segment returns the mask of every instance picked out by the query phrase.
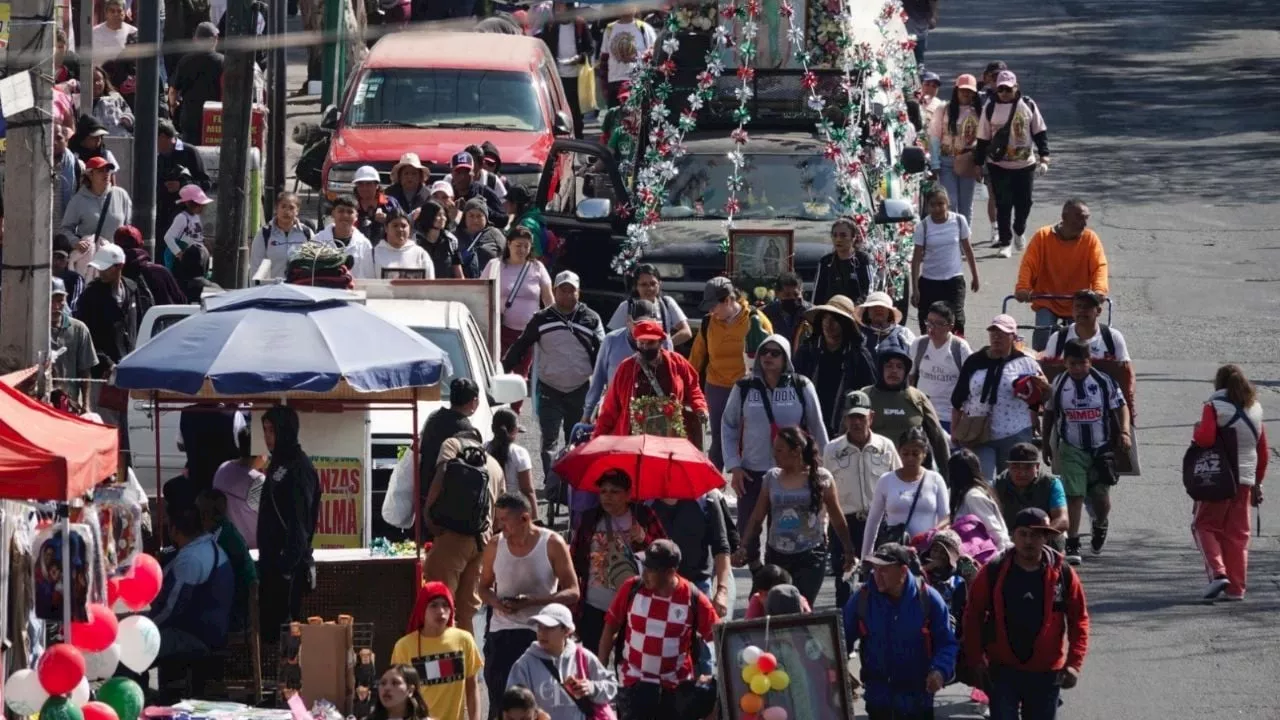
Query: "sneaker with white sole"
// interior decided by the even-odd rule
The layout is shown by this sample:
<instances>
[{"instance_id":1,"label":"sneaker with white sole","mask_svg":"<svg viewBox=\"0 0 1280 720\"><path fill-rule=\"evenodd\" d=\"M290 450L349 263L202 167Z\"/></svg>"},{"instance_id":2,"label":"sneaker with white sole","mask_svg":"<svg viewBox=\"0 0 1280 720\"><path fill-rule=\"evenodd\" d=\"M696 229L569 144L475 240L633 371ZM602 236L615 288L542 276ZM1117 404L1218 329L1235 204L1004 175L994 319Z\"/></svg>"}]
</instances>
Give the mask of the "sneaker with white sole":
<instances>
[{"instance_id":1,"label":"sneaker with white sole","mask_svg":"<svg viewBox=\"0 0 1280 720\"><path fill-rule=\"evenodd\" d=\"M1079 566L1082 562L1080 538L1076 537L1074 538L1068 538L1066 542L1065 553L1066 561L1073 566Z\"/></svg>"},{"instance_id":2,"label":"sneaker with white sole","mask_svg":"<svg viewBox=\"0 0 1280 720\"><path fill-rule=\"evenodd\" d=\"M1015 249L1020 252L1024 250L1026 246L1026 242L1025 238L1023 234L1016 234L1013 239L1013 244Z\"/></svg>"},{"instance_id":3,"label":"sneaker with white sole","mask_svg":"<svg viewBox=\"0 0 1280 720\"><path fill-rule=\"evenodd\" d=\"M1001 245L997 255L1002 258L1010 258L1012 255L1012 245Z\"/></svg>"},{"instance_id":4,"label":"sneaker with white sole","mask_svg":"<svg viewBox=\"0 0 1280 720\"><path fill-rule=\"evenodd\" d=\"M999 231L997 226L993 225L990 232L990 244L992 247L996 247L1000 246Z\"/></svg>"},{"instance_id":5,"label":"sneaker with white sole","mask_svg":"<svg viewBox=\"0 0 1280 720\"><path fill-rule=\"evenodd\" d=\"M1215 578L1206 585L1203 592L1203 598L1207 600L1212 600L1217 598L1226 588L1229 584L1229 580L1226 577L1220 576Z\"/></svg>"},{"instance_id":6,"label":"sneaker with white sole","mask_svg":"<svg viewBox=\"0 0 1280 720\"><path fill-rule=\"evenodd\" d=\"M1091 541L1091 548L1094 555L1100 555L1107 539L1108 525L1104 524L1099 525L1095 523L1092 528Z\"/></svg>"}]
</instances>

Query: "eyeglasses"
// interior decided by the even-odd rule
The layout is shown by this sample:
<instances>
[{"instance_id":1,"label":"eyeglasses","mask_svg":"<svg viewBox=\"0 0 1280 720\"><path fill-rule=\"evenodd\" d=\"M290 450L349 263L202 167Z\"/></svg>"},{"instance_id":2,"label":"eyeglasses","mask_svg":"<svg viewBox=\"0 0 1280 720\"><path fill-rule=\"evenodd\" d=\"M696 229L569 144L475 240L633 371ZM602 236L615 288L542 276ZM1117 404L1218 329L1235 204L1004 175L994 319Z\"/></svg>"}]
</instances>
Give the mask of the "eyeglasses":
<instances>
[{"instance_id":1,"label":"eyeglasses","mask_svg":"<svg viewBox=\"0 0 1280 720\"><path fill-rule=\"evenodd\" d=\"M951 327L952 323L944 321L940 321L926 320L926 327L931 328L938 328L938 329Z\"/></svg>"}]
</instances>

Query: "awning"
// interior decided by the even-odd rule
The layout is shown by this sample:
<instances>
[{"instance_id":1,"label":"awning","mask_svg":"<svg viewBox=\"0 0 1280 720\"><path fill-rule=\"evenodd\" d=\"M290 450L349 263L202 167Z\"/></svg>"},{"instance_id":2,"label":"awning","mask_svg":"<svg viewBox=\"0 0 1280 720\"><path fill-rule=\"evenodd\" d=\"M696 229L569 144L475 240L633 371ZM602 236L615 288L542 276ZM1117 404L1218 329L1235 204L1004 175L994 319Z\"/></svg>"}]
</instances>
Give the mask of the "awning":
<instances>
[{"instance_id":1,"label":"awning","mask_svg":"<svg viewBox=\"0 0 1280 720\"><path fill-rule=\"evenodd\" d=\"M0 498L50 501L65 501L78 497L117 472L118 430L64 413L37 401L0 382Z\"/></svg>"}]
</instances>

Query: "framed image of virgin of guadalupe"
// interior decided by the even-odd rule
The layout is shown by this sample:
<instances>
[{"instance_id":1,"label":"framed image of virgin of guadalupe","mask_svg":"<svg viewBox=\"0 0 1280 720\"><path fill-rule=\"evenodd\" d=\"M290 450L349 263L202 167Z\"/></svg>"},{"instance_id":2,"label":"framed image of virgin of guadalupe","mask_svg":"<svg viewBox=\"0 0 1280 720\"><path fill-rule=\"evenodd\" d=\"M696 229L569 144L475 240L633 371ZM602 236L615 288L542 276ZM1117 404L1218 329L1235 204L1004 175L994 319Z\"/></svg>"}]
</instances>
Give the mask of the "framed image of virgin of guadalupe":
<instances>
[{"instance_id":1,"label":"framed image of virgin of guadalupe","mask_svg":"<svg viewBox=\"0 0 1280 720\"><path fill-rule=\"evenodd\" d=\"M737 286L747 288L760 284L771 287L778 276L783 272L792 270L794 265L794 229L730 229L729 234L729 245L726 267L727 274Z\"/></svg>"}]
</instances>

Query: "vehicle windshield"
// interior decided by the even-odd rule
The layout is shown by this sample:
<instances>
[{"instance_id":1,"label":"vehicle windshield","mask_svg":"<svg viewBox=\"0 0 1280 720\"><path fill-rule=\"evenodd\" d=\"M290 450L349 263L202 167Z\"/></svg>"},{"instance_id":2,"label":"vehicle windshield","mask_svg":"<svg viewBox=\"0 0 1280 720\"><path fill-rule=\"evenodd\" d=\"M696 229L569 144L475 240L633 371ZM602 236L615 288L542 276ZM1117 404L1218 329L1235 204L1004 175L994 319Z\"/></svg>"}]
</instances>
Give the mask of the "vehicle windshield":
<instances>
[{"instance_id":1,"label":"vehicle windshield","mask_svg":"<svg viewBox=\"0 0 1280 720\"><path fill-rule=\"evenodd\" d=\"M463 348L461 334L456 330L434 327L413 327L412 329L445 352L450 359L453 372L441 378L439 385L441 399L447 402L449 398L449 384L455 378L462 377L475 380Z\"/></svg>"},{"instance_id":2,"label":"vehicle windshield","mask_svg":"<svg viewBox=\"0 0 1280 720\"><path fill-rule=\"evenodd\" d=\"M526 73L485 70L388 68L370 70L362 75L345 114L347 124L355 126L378 126L424 128L475 128L479 129L540 132L546 128L532 76Z\"/></svg>"},{"instance_id":3,"label":"vehicle windshield","mask_svg":"<svg viewBox=\"0 0 1280 720\"><path fill-rule=\"evenodd\" d=\"M832 220L842 214L834 162L820 154L797 156L765 154L748 154L743 172L744 187L737 195L740 208L735 217L740 218L793 218L807 220ZM676 161L678 174L673 182L661 214L664 219L700 218L725 219L724 205L728 197L728 182L733 170L732 162L726 154L688 154Z\"/></svg>"}]
</instances>

